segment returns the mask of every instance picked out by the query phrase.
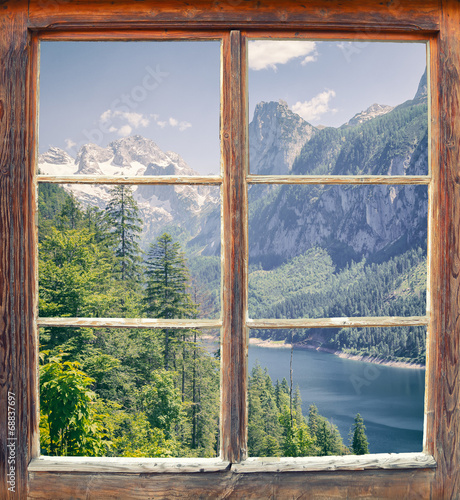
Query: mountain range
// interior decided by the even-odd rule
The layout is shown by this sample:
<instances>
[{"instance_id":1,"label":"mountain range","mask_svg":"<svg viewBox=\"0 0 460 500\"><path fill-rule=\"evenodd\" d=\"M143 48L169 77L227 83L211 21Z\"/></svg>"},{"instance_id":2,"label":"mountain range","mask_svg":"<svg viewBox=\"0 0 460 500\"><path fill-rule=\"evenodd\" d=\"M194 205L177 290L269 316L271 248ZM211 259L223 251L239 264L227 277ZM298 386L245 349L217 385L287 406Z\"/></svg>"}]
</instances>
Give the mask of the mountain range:
<instances>
[{"instance_id":1,"label":"mountain range","mask_svg":"<svg viewBox=\"0 0 460 500\"><path fill-rule=\"evenodd\" d=\"M337 265L363 258L381 260L386 252L392 255L424 242L426 238L427 190L425 186L330 186L281 186L269 188L258 184L249 189L249 254L251 263L271 268L302 254L312 247L326 247ZM424 74L414 99L395 107L375 104L360 112L339 128L313 126L291 110L285 101L258 103L249 127L250 173L273 175L412 175L428 173L427 87ZM164 229L174 230L184 244L203 255L220 255L220 215L219 188L206 186L164 186L141 185L132 187L144 221L143 248ZM162 150L151 140L136 135L114 141L104 148L94 144L83 145L75 158L59 148L52 148L39 157L39 171L46 175L197 175L177 153ZM75 184L64 186L85 205L104 207L110 195L110 186Z\"/></svg>"}]
</instances>

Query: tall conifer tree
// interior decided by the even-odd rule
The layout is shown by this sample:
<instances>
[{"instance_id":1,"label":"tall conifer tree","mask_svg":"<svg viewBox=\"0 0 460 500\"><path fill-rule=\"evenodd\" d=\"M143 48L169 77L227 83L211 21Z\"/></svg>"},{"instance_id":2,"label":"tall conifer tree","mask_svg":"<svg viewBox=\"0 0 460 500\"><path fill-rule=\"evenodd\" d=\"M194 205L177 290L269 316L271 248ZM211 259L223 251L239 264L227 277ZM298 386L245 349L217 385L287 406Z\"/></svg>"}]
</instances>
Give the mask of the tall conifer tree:
<instances>
[{"instance_id":1,"label":"tall conifer tree","mask_svg":"<svg viewBox=\"0 0 460 500\"><path fill-rule=\"evenodd\" d=\"M360 414L358 413L355 418L355 420L352 429L353 434L351 446L352 448L352 452L357 455L369 454L367 435L366 437L364 422Z\"/></svg>"},{"instance_id":2,"label":"tall conifer tree","mask_svg":"<svg viewBox=\"0 0 460 500\"><path fill-rule=\"evenodd\" d=\"M138 281L140 271L141 255L141 250L139 246L140 233L142 232L142 221L139 215L139 211L137 203L134 199L132 190L129 186L123 185L116 185L110 192L111 197L106 208L107 217L117 246L116 248L117 266L121 281Z\"/></svg>"},{"instance_id":3,"label":"tall conifer tree","mask_svg":"<svg viewBox=\"0 0 460 500\"><path fill-rule=\"evenodd\" d=\"M165 319L196 318L197 306L193 302L188 291L190 278L184 255L180 248L179 243L173 241L169 234L165 233L151 244L148 253L146 263L147 287L145 301L145 310L151 317ZM164 346L164 352L165 368L168 369L170 358L170 341L174 334L172 330L164 330L165 335Z\"/></svg>"}]
</instances>

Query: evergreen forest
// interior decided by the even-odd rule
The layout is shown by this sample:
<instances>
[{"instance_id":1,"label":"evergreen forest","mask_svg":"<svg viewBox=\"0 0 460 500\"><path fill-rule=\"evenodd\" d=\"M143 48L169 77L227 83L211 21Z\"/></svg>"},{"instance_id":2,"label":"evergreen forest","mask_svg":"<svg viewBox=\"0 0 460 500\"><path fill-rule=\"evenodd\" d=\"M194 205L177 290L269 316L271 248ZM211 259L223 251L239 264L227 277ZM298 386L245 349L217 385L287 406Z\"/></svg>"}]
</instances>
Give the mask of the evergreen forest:
<instances>
[{"instance_id":1,"label":"evergreen forest","mask_svg":"<svg viewBox=\"0 0 460 500\"><path fill-rule=\"evenodd\" d=\"M218 333L189 329L165 329L73 327L40 327L40 441L42 453L46 455L113 456L130 457L212 457L219 455L220 368L219 349L212 348ZM116 317L123 318L146 317L178 319L212 317L219 307L215 299L219 281L215 257L198 257L189 263L180 245L166 232L156 238L145 252L140 246L141 221L137 204L129 187L122 185L112 188L106 208L83 207L74 196L58 185L40 184L38 200L39 234L39 308L41 317ZM364 423L357 413L347 446L335 425L320 414L312 401L307 415L303 414L299 390L284 379L273 383L266 369L256 365L249 376L248 408L249 414L248 439L250 456L313 456L369 453ZM411 270L420 257L416 252L405 257L406 261L395 261L389 264ZM355 274L357 285L367 268L361 263L352 265L346 272ZM329 342L344 345L339 333ZM354 348L359 349L362 335L356 334ZM291 307L306 307L300 301ZM331 293L332 285L323 292ZM262 307L256 300L254 307Z\"/></svg>"}]
</instances>

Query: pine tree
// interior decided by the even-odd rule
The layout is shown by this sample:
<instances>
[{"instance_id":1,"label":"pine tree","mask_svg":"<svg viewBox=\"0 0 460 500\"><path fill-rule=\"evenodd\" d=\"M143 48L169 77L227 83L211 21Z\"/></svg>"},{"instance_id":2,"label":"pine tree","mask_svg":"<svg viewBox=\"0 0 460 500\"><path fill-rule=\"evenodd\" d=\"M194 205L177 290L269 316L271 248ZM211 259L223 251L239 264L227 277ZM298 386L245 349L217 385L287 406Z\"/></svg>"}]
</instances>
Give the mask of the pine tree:
<instances>
[{"instance_id":1,"label":"pine tree","mask_svg":"<svg viewBox=\"0 0 460 500\"><path fill-rule=\"evenodd\" d=\"M116 185L110 192L111 197L106 207L106 211L108 222L112 228L112 233L114 237L116 245L117 268L122 282L130 280L138 282L140 273L141 251L139 245L140 234L142 231L142 221L139 216L139 211L137 203L134 199L132 190L129 186L123 185Z\"/></svg>"},{"instance_id":2,"label":"pine tree","mask_svg":"<svg viewBox=\"0 0 460 500\"><path fill-rule=\"evenodd\" d=\"M353 453L357 455L369 454L367 435L366 437L364 422L360 414L358 413L355 418L354 423L352 427L352 437L351 448Z\"/></svg>"},{"instance_id":3,"label":"pine tree","mask_svg":"<svg viewBox=\"0 0 460 500\"><path fill-rule=\"evenodd\" d=\"M170 235L165 232L151 245L147 255L146 266L147 284L145 300L145 310L151 317L165 319L175 319L196 317L198 307L193 302L188 292L189 284L189 274L184 255L181 251L179 243L174 243ZM165 368L168 369L170 358L170 341L175 331L164 329L164 354Z\"/></svg>"}]
</instances>

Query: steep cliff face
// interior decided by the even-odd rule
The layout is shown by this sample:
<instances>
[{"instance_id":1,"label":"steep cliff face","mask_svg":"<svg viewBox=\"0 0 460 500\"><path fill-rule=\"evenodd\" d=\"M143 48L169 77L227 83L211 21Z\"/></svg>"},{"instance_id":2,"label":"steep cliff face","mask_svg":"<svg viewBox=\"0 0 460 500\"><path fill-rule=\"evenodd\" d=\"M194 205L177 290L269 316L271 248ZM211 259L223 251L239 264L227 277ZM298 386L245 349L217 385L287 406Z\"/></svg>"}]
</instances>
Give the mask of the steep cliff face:
<instances>
[{"instance_id":1,"label":"steep cliff face","mask_svg":"<svg viewBox=\"0 0 460 500\"><path fill-rule=\"evenodd\" d=\"M269 175L281 175L289 173L296 158L305 144L316 133L316 128L311 125L289 109L287 103L281 100L277 102L262 102L256 105L253 119L249 126L249 140L250 172L254 174Z\"/></svg>"},{"instance_id":2,"label":"steep cliff face","mask_svg":"<svg viewBox=\"0 0 460 500\"><path fill-rule=\"evenodd\" d=\"M302 186L284 186L279 189L271 203L262 210L252 210L249 228L249 252L251 262L260 262L266 267L271 267L303 253L313 247L321 247L326 249L336 264L343 265L352 260L359 261L362 257L378 259L378 253L386 252L387 257L398 253L416 245L423 245L426 238L427 224L427 188L423 186L326 186L322 187Z\"/></svg>"},{"instance_id":3,"label":"steep cliff face","mask_svg":"<svg viewBox=\"0 0 460 500\"><path fill-rule=\"evenodd\" d=\"M351 260L371 259L380 260L401 252L415 245L425 245L427 230L427 188L423 186L373 186L369 185L349 186L281 186L269 194L257 186L252 187L249 228L249 252L251 263L261 262L264 267L273 267L303 253L310 248L319 246L326 249L337 264L342 265ZM423 96L353 127L319 130L303 147L292 168L292 174L351 175L415 175L428 173L427 108Z\"/></svg>"}]
</instances>

